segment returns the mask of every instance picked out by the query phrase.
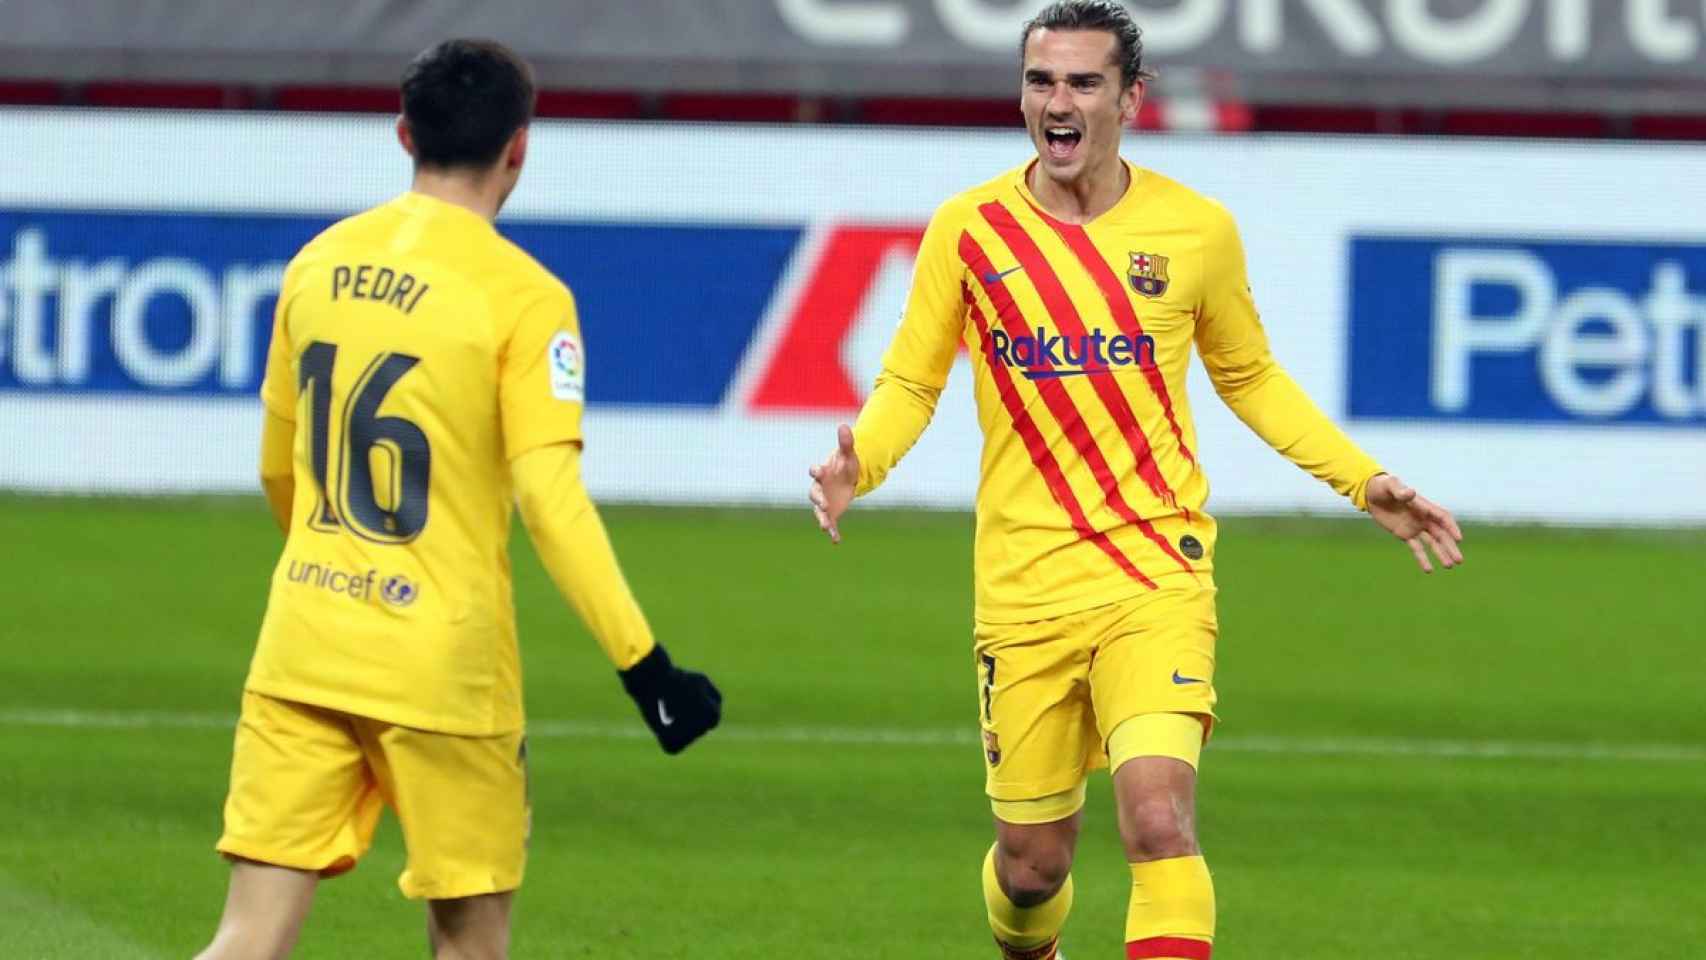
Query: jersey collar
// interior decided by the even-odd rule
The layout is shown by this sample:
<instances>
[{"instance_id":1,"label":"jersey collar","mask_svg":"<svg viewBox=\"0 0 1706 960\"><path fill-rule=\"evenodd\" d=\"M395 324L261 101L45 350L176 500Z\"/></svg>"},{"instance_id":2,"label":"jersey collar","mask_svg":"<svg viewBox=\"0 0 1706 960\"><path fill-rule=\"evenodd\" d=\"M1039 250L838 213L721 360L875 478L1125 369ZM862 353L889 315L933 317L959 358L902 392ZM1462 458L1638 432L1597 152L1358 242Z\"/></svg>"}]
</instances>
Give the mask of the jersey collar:
<instances>
[{"instance_id":1,"label":"jersey collar","mask_svg":"<svg viewBox=\"0 0 1706 960\"><path fill-rule=\"evenodd\" d=\"M408 191L394 201L399 208L410 214L458 221L467 226L478 226L495 232L495 225L480 215L464 207L415 191Z\"/></svg>"},{"instance_id":2,"label":"jersey collar","mask_svg":"<svg viewBox=\"0 0 1706 960\"><path fill-rule=\"evenodd\" d=\"M1128 183L1125 191L1112 207L1080 226L1085 227L1117 221L1127 216L1140 205L1150 189L1150 179L1144 171L1121 156L1121 162L1126 167L1128 174ZM1052 225L1066 225L1062 221L1051 215L1031 191L1028 184L1029 174L1038 161L1033 159L1019 169L1017 179L1017 189L1026 203L1041 217Z\"/></svg>"}]
</instances>

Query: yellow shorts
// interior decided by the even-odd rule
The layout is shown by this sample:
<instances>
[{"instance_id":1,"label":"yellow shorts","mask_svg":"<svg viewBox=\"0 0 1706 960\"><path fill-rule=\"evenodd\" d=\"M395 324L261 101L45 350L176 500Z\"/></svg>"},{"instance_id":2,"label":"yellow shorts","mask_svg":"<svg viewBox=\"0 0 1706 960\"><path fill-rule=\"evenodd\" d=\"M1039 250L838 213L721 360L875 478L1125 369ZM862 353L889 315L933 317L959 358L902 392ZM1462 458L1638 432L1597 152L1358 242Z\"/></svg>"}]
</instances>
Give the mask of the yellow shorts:
<instances>
[{"instance_id":1,"label":"yellow shorts","mask_svg":"<svg viewBox=\"0 0 1706 960\"><path fill-rule=\"evenodd\" d=\"M1114 730L1131 718L1159 712L1200 716L1205 738L1212 723L1216 698L1213 682L1217 628L1214 587L1193 582L1163 588L1138 597L1049 620L1009 624L977 623L974 634L981 725L986 767L986 790L1001 815L1004 805L1078 795L1077 806L1068 802L1067 816L1081 805L1082 786L1089 771L1108 765L1107 743Z\"/></svg>"},{"instance_id":2,"label":"yellow shorts","mask_svg":"<svg viewBox=\"0 0 1706 960\"><path fill-rule=\"evenodd\" d=\"M513 890L523 881L530 816L527 793L525 738L521 732L476 738L421 731L245 691L235 739L230 788L224 811L225 828L216 848L225 855L334 876L350 870L369 848L383 805L396 809L409 855L398 883L405 897L446 899Z\"/></svg>"}]
</instances>

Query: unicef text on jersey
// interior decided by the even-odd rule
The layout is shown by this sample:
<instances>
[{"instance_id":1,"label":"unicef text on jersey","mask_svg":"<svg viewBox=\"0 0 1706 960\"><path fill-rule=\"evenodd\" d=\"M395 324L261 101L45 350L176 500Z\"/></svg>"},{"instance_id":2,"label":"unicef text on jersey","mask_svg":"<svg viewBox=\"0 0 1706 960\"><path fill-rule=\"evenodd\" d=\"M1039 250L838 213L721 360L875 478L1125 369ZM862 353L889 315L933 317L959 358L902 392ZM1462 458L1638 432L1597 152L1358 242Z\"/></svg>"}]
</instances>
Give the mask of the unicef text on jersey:
<instances>
[{"instance_id":1,"label":"unicef text on jersey","mask_svg":"<svg viewBox=\"0 0 1706 960\"><path fill-rule=\"evenodd\" d=\"M1641 424L1696 426L1706 422L1706 245L1384 237L1358 237L1351 242L1350 285L1349 414L1354 417L1509 422Z\"/></svg>"}]
</instances>

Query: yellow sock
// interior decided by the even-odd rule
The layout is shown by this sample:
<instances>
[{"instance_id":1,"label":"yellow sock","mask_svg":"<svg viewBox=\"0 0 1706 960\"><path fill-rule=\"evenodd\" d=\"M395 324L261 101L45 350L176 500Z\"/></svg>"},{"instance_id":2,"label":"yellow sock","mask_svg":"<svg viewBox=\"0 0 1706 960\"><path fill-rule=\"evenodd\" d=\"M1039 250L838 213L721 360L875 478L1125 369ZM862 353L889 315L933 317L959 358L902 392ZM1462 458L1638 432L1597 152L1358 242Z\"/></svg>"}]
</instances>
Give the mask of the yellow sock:
<instances>
[{"instance_id":1,"label":"yellow sock","mask_svg":"<svg viewBox=\"0 0 1706 960\"><path fill-rule=\"evenodd\" d=\"M1212 881L1204 860L1200 855L1129 864L1133 879L1126 930L1127 960L1210 960L1215 922L1215 905Z\"/></svg>"},{"instance_id":2,"label":"yellow sock","mask_svg":"<svg viewBox=\"0 0 1706 960\"><path fill-rule=\"evenodd\" d=\"M1006 960L1053 960L1056 955L1056 941L1070 910L1073 899L1073 883L1070 874L1061 888L1050 900L1034 907L1022 908L1012 903L1000 887L994 864L995 849L992 845L983 865L983 889L991 928Z\"/></svg>"}]
</instances>

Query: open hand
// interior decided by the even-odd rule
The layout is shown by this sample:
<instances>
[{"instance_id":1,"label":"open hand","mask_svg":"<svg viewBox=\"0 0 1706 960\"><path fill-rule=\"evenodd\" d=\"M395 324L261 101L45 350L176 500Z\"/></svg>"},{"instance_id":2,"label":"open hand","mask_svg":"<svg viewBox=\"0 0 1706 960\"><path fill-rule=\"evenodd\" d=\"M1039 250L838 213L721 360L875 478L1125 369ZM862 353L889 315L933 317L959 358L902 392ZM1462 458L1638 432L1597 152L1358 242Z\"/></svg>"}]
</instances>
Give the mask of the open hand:
<instances>
[{"instance_id":1,"label":"open hand","mask_svg":"<svg viewBox=\"0 0 1706 960\"><path fill-rule=\"evenodd\" d=\"M853 499L859 476L859 462L854 450L853 433L849 426L843 424L838 427L838 448L822 464L808 469L813 481L809 494L820 529L826 532L833 543L840 543L838 521Z\"/></svg>"},{"instance_id":2,"label":"open hand","mask_svg":"<svg viewBox=\"0 0 1706 960\"><path fill-rule=\"evenodd\" d=\"M1407 544L1423 573L1433 573L1433 565L1429 557L1429 550L1443 567L1450 568L1465 562L1459 545L1463 537L1461 530L1450 512L1425 498L1392 474L1379 474L1369 481L1366 497L1369 515L1385 529Z\"/></svg>"}]
</instances>

